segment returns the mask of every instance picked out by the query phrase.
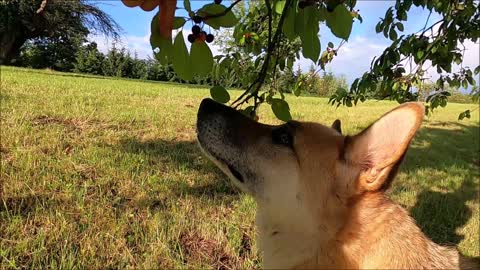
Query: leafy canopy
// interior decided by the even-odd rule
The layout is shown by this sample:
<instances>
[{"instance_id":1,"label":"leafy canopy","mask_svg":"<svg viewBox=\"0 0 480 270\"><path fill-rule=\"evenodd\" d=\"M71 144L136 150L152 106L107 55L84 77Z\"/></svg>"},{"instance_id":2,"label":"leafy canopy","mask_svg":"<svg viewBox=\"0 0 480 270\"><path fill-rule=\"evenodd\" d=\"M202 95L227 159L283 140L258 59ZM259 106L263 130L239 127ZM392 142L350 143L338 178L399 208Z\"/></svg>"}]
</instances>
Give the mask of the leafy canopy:
<instances>
[{"instance_id":1,"label":"leafy canopy","mask_svg":"<svg viewBox=\"0 0 480 270\"><path fill-rule=\"evenodd\" d=\"M178 0L121 0L129 7L138 6L145 10L159 9L151 24L151 44L157 59L165 64L172 63L174 71L184 80L189 81L195 76L202 76L221 71L221 67L245 60L245 54L253 63L253 75L250 79L247 74L242 74L250 81L243 94L232 101L224 86L216 85L210 91L214 99L238 109L247 106L243 111L254 118L259 104L268 103L279 120L287 121L291 119L290 109L283 93L292 91L276 87L261 87L273 79L278 69L291 68L300 51L304 57L310 59L323 69L341 52L340 47L349 40L354 20L363 21L356 8L357 0L264 0L260 5L251 1L245 4L240 0L231 1L230 7L218 1L207 3L198 10L191 10L190 0L184 0L183 5L189 17L174 17ZM340 86L330 100L330 104L352 106L369 98L388 98L401 103L418 99L421 86L426 78L428 68L435 68L441 75L427 98L427 113L439 106L446 106L449 95L448 87L471 87L473 100L478 101L479 91L473 76L479 73L480 68L462 66L458 72L452 72L452 63L460 64L464 61L462 45L467 39L477 43L480 33L480 14L477 1L471 0L396 0L376 26L376 31L392 41L382 54L372 61L371 69L355 80L349 89ZM403 22L408 19L408 13L413 7L426 9L440 15L441 19L433 23L426 19L425 27L418 33L403 34L404 30ZM214 29L234 28L228 32L234 40L229 44L235 48L214 57L207 43L212 41L207 38L209 26ZM319 39L319 30L325 28L343 41L336 47L330 42L323 49ZM189 52L183 35L188 31L185 25L188 20L197 26L187 38L191 44ZM460 118L471 116L469 111L461 113ZM297 44L296 50L285 50L293 44ZM301 87L295 87L294 93L299 96ZM415 68L406 68L405 63L413 63ZM298 84L304 83L299 79Z\"/></svg>"}]
</instances>

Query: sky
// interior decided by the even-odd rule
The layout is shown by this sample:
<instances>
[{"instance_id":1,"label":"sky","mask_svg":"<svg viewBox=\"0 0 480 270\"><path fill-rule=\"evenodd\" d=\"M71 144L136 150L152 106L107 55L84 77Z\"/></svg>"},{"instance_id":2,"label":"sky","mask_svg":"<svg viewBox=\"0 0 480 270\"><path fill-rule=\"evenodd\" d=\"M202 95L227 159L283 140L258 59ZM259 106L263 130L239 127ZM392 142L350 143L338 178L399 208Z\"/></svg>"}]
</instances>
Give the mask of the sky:
<instances>
[{"instance_id":1,"label":"sky","mask_svg":"<svg viewBox=\"0 0 480 270\"><path fill-rule=\"evenodd\" d=\"M380 55L385 48L392 42L385 38L382 33L378 34L375 31L375 24L382 18L389 7L395 5L395 1L379 0L358 0L357 8L363 19L363 23L355 20L349 41L343 45L332 63L325 68L337 75L345 76L348 84L368 70L374 56ZM157 11L145 12L138 7L130 8L124 6L120 0L91 0L112 17L122 27L122 32L120 45L135 53L141 58L152 57L152 51L149 42L151 20ZM408 20L404 24L406 33L417 32L424 27L428 15L428 11L413 6L408 15ZM475 68L479 63L479 57L480 44L469 41L464 44L467 48L463 65ZM335 37L323 23L320 27L320 38L323 50L330 41L337 45L342 41ZM99 49L105 53L112 45L112 40L99 35L91 34L90 40L97 42ZM307 59L301 58L294 64L300 66L302 70L308 70L313 62ZM190 0L192 9L195 10L214 0ZM430 23L437 21L440 17L434 13L429 18ZM177 9L176 16L186 16L185 9ZM220 53L219 48L215 46L210 46L214 55ZM189 33L191 24L186 22L184 36ZM438 78L436 71L432 70L428 72L434 79ZM183 7L183 0L178 0L177 7ZM228 6L231 2L224 0L222 4ZM458 70L458 66L452 70Z\"/></svg>"}]
</instances>

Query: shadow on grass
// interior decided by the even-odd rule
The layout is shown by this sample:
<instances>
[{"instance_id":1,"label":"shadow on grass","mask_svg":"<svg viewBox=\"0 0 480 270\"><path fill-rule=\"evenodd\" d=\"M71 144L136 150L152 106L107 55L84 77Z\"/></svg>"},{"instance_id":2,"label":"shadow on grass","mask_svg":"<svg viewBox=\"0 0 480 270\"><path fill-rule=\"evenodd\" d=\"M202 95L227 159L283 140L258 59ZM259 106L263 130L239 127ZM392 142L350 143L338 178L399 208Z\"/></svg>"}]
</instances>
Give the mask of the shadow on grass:
<instances>
[{"instance_id":1,"label":"shadow on grass","mask_svg":"<svg viewBox=\"0 0 480 270\"><path fill-rule=\"evenodd\" d=\"M170 141L161 139L157 140L141 141L135 138L128 138L120 142L118 146L122 150L129 153L140 154L144 155L150 160L155 161L159 161L164 165L172 165L180 170L193 172L201 177L212 179L214 180L195 184L193 186L182 183L178 183L177 187L179 193L184 193L196 196L206 196L212 198L216 196L227 195L225 196L233 195L238 196L239 192L231 184L227 182L227 178L213 163L203 156L196 141L180 141L172 140Z\"/></svg>"},{"instance_id":2,"label":"shadow on grass","mask_svg":"<svg viewBox=\"0 0 480 270\"><path fill-rule=\"evenodd\" d=\"M427 185L418 193L416 203L410 211L412 216L425 234L435 242L446 244L458 244L465 238L455 231L459 228L465 226L472 216L472 210L465 204L469 201L478 200L479 189L478 185L480 153L479 148L479 126L467 126L460 123L453 122L445 124L430 124L430 127L423 128L417 135L409 151L403 170L408 171L415 176L421 171L430 170L448 175L452 180L441 179L437 176L427 176L427 180L418 178L413 181L425 181L422 185ZM454 126L454 130L440 128L447 125L450 127ZM437 191L442 189L445 191Z\"/></svg>"},{"instance_id":3,"label":"shadow on grass","mask_svg":"<svg viewBox=\"0 0 480 270\"><path fill-rule=\"evenodd\" d=\"M72 203L71 201L64 198L52 198L52 196L46 195L25 195L23 196L19 196L3 198L0 199L0 215L11 216L19 215L24 217L28 216L33 213L39 209L48 209L57 207L63 205Z\"/></svg>"},{"instance_id":4,"label":"shadow on grass","mask_svg":"<svg viewBox=\"0 0 480 270\"><path fill-rule=\"evenodd\" d=\"M470 200L476 200L478 197L478 189L473 182L465 180L460 187L452 192L445 193L428 190L423 191L418 195L416 204L411 210L411 215L413 216L424 233L436 243L451 244L458 244L462 241L464 237L456 233L457 228L461 228L469 221L472 216L472 211L467 207L466 202Z\"/></svg>"}]
</instances>

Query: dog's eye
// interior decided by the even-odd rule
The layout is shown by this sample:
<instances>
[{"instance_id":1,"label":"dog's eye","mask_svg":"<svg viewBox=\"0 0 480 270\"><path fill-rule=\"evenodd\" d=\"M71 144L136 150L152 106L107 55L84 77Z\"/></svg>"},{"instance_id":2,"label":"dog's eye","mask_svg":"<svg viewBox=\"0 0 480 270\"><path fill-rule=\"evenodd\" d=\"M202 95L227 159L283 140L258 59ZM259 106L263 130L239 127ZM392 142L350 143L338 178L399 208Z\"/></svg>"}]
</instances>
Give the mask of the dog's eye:
<instances>
[{"instance_id":1,"label":"dog's eye","mask_svg":"<svg viewBox=\"0 0 480 270\"><path fill-rule=\"evenodd\" d=\"M274 144L283 145L288 147L293 148L293 137L288 127L284 126L282 126L272 131L272 139Z\"/></svg>"}]
</instances>

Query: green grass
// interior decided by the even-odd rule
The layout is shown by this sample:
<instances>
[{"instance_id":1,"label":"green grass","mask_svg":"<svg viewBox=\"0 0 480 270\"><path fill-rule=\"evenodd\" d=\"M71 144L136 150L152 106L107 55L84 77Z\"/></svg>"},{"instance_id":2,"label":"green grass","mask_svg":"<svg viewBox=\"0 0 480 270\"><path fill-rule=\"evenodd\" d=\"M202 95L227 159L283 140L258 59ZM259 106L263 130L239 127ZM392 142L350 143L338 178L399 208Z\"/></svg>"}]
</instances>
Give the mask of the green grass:
<instances>
[{"instance_id":1,"label":"green grass","mask_svg":"<svg viewBox=\"0 0 480 270\"><path fill-rule=\"evenodd\" d=\"M5 67L1 67L1 108L0 149L1 153L0 212L0 268L112 268L199 268L203 267L252 268L260 265L255 239L254 216L255 204L252 199L235 191L216 167L202 156L195 143L195 121L197 108L202 98L208 96L208 89L190 86L107 78ZM478 110L470 120L457 121L458 112L478 105L450 104L426 119L409 152L403 167L390 192L393 199L408 209L428 236L440 243L457 244L463 254L472 257L480 257L479 236L479 125ZM392 102L371 101L352 108L335 108L326 104L326 99L288 96L294 118L330 124L336 118L341 118L345 132L351 134L359 131L396 104ZM277 123L267 106L261 108L260 122Z\"/></svg>"}]
</instances>

